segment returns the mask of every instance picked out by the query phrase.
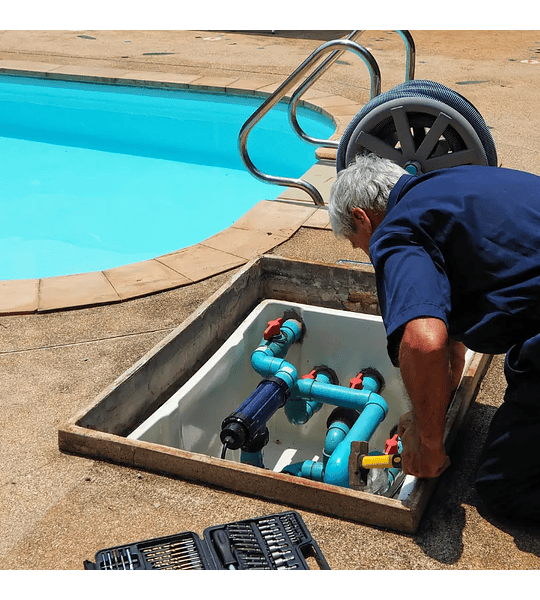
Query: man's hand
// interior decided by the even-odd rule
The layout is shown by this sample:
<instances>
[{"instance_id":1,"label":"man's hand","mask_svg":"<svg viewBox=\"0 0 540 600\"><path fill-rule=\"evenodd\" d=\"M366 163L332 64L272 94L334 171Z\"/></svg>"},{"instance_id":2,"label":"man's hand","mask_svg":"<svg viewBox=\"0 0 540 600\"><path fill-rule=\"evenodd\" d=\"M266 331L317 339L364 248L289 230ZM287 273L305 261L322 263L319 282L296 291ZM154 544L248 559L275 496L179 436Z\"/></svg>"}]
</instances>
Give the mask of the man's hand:
<instances>
[{"instance_id":1,"label":"man's hand","mask_svg":"<svg viewBox=\"0 0 540 600\"><path fill-rule=\"evenodd\" d=\"M439 476L450 464L450 460L446 454L442 440L439 442L423 442L419 436L415 420L412 411L402 416L399 423L398 431L403 447L401 454L403 463L403 469L405 473L419 477L426 478L434 478Z\"/></svg>"}]
</instances>

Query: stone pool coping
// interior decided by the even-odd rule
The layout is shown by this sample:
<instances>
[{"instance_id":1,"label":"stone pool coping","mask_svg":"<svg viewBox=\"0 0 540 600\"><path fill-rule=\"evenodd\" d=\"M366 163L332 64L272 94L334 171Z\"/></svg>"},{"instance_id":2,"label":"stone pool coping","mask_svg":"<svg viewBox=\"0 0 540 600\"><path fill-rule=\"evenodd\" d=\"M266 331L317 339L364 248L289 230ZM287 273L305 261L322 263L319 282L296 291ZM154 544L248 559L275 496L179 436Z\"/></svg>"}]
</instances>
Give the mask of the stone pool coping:
<instances>
[{"instance_id":1,"label":"stone pool coping","mask_svg":"<svg viewBox=\"0 0 540 600\"><path fill-rule=\"evenodd\" d=\"M86 307L119 302L191 284L241 266L288 240L301 227L330 229L326 207L316 206L306 193L296 188L286 188L276 200L262 200L228 228L199 243L153 259L101 271L38 279L0 281L0 315L37 313ZM6 75L31 76L49 79L189 90L265 97L271 94L282 82L241 78L77 66L0 59L0 74ZM362 106L341 96L311 88L304 94L300 104L316 110L334 121L337 129L331 139L339 139L348 123ZM317 149L317 163L302 177L317 187L323 197L327 197L335 175L335 150Z\"/></svg>"}]
</instances>

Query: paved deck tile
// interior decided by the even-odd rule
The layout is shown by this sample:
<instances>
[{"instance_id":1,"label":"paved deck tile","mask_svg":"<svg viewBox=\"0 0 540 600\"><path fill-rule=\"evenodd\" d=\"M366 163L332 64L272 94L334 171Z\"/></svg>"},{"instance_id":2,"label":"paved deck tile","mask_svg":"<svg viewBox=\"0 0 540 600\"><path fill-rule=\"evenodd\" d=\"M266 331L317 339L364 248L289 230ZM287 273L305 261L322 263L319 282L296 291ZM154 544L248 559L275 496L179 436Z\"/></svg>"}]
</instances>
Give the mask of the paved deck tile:
<instances>
[{"instance_id":1,"label":"paved deck tile","mask_svg":"<svg viewBox=\"0 0 540 600\"><path fill-rule=\"evenodd\" d=\"M15 71L21 74L26 73L43 73L60 68L61 64L14 60L6 59L0 59L0 69Z\"/></svg>"},{"instance_id":2,"label":"paved deck tile","mask_svg":"<svg viewBox=\"0 0 540 600\"><path fill-rule=\"evenodd\" d=\"M220 91L224 92L226 90L226 86L229 86L240 78L234 77L229 78L223 77L218 77L204 76L206 77L201 77L192 84L190 84L190 88L195 86L200 89L208 89L210 88L215 91Z\"/></svg>"},{"instance_id":3,"label":"paved deck tile","mask_svg":"<svg viewBox=\"0 0 540 600\"><path fill-rule=\"evenodd\" d=\"M245 92L254 91L252 92L258 91L268 85L268 80L244 79L239 79L224 87L227 93Z\"/></svg>"},{"instance_id":4,"label":"paved deck tile","mask_svg":"<svg viewBox=\"0 0 540 600\"><path fill-rule=\"evenodd\" d=\"M114 268L103 272L121 299L131 298L145 295L191 283L190 279L170 268L166 265L156 260L150 260Z\"/></svg>"},{"instance_id":5,"label":"paved deck tile","mask_svg":"<svg viewBox=\"0 0 540 600\"><path fill-rule=\"evenodd\" d=\"M330 95L318 98L317 97L316 104L319 106L326 108L326 107L343 106L349 106L351 103L350 99L335 95Z\"/></svg>"},{"instance_id":6,"label":"paved deck tile","mask_svg":"<svg viewBox=\"0 0 540 600\"><path fill-rule=\"evenodd\" d=\"M0 315L11 314L20 314L31 313L37 311L38 305L39 283L39 279L33 279L31 280L14 280L0 281Z\"/></svg>"},{"instance_id":7,"label":"paved deck tile","mask_svg":"<svg viewBox=\"0 0 540 600\"><path fill-rule=\"evenodd\" d=\"M330 222L327 209L323 207L319 207L303 224L304 227L308 227L320 229L331 229Z\"/></svg>"},{"instance_id":8,"label":"paved deck tile","mask_svg":"<svg viewBox=\"0 0 540 600\"><path fill-rule=\"evenodd\" d=\"M289 236L279 236L269 232L267 233L231 227L201 242L201 245L232 254L232 255L250 260L272 249L287 240Z\"/></svg>"},{"instance_id":9,"label":"paved deck tile","mask_svg":"<svg viewBox=\"0 0 540 600\"><path fill-rule=\"evenodd\" d=\"M41 279L40 285L38 311L45 311L57 310L75 307L91 306L98 304L117 302L121 299L105 276L102 272L91 272L87 273Z\"/></svg>"},{"instance_id":10,"label":"paved deck tile","mask_svg":"<svg viewBox=\"0 0 540 600\"><path fill-rule=\"evenodd\" d=\"M196 282L243 265L248 261L246 259L209 247L198 244L182 250L159 257L156 260L164 264L168 267L183 275L193 282Z\"/></svg>"},{"instance_id":11,"label":"paved deck tile","mask_svg":"<svg viewBox=\"0 0 540 600\"><path fill-rule=\"evenodd\" d=\"M290 237L316 210L316 205L294 204L278 201L262 201L257 204L233 224L233 228L271 233L285 237Z\"/></svg>"}]
</instances>

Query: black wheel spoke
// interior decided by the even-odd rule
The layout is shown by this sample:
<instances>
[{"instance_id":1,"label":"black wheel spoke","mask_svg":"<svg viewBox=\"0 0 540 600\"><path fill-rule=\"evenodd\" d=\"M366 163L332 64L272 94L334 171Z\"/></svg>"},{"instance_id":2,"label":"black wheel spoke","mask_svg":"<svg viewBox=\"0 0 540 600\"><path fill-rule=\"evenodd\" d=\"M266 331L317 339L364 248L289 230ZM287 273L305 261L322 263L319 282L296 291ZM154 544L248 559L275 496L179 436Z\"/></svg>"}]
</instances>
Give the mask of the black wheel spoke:
<instances>
[{"instance_id":1,"label":"black wheel spoke","mask_svg":"<svg viewBox=\"0 0 540 600\"><path fill-rule=\"evenodd\" d=\"M362 131L358 137L358 140L362 147L380 156L394 161L398 163L402 163L402 154L393 147L382 140L366 132Z\"/></svg>"},{"instance_id":2,"label":"black wheel spoke","mask_svg":"<svg viewBox=\"0 0 540 600\"><path fill-rule=\"evenodd\" d=\"M418 148L426 137L426 133L424 127L416 127L414 128L413 129L413 136L415 147L416 148Z\"/></svg>"},{"instance_id":3,"label":"black wheel spoke","mask_svg":"<svg viewBox=\"0 0 540 600\"><path fill-rule=\"evenodd\" d=\"M411 131L407 112L402 105L391 110L392 117L395 125L396 131L403 155L407 157L413 156L415 152L415 146Z\"/></svg>"},{"instance_id":4,"label":"black wheel spoke","mask_svg":"<svg viewBox=\"0 0 540 600\"><path fill-rule=\"evenodd\" d=\"M445 154L428 159L426 163L429 171L444 168L448 168L458 166L460 165L473 164L478 155L474 149L466 149L464 150Z\"/></svg>"},{"instance_id":5,"label":"black wheel spoke","mask_svg":"<svg viewBox=\"0 0 540 600\"><path fill-rule=\"evenodd\" d=\"M441 112L429 130L417 151L415 158L418 160L426 160L432 153L436 147L441 136L452 119L448 116Z\"/></svg>"}]
</instances>

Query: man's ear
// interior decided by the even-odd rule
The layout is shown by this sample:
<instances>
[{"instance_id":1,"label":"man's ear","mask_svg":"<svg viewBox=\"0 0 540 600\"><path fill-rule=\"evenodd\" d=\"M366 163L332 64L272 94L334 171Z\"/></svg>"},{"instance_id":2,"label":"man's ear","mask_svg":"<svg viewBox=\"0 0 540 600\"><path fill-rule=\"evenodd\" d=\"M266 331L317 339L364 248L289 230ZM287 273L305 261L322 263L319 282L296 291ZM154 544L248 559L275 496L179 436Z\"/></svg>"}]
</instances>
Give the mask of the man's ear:
<instances>
[{"instance_id":1,"label":"man's ear","mask_svg":"<svg viewBox=\"0 0 540 600\"><path fill-rule=\"evenodd\" d=\"M363 224L367 218L368 219L366 212L362 209L358 207L354 207L351 212L355 225L359 226Z\"/></svg>"},{"instance_id":2,"label":"man's ear","mask_svg":"<svg viewBox=\"0 0 540 600\"><path fill-rule=\"evenodd\" d=\"M354 207L351 212L355 226L357 232L358 231L363 230L371 234L373 231L372 222L366 211L358 207Z\"/></svg>"}]
</instances>

